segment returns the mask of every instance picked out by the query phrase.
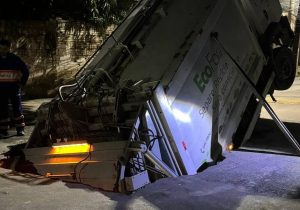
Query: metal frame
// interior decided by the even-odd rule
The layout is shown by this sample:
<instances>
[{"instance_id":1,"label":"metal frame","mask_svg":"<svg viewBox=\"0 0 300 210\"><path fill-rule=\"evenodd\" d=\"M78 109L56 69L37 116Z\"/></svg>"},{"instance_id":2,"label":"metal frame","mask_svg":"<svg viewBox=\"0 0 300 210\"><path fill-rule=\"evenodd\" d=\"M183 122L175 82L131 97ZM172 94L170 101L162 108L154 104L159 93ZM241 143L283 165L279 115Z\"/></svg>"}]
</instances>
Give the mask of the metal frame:
<instances>
[{"instance_id":1,"label":"metal frame","mask_svg":"<svg viewBox=\"0 0 300 210\"><path fill-rule=\"evenodd\" d=\"M240 75L247 84L254 94L259 100L262 104L263 106L272 118L273 120L289 141L292 145L297 151L300 155L300 145L293 135L279 118L271 107L263 96L259 92L256 88L252 81L249 78L244 72L242 68L237 62L225 48L222 44L217 37L217 33L215 33L211 36L214 41L216 41L237 67L239 71L238 71Z\"/></svg>"}]
</instances>

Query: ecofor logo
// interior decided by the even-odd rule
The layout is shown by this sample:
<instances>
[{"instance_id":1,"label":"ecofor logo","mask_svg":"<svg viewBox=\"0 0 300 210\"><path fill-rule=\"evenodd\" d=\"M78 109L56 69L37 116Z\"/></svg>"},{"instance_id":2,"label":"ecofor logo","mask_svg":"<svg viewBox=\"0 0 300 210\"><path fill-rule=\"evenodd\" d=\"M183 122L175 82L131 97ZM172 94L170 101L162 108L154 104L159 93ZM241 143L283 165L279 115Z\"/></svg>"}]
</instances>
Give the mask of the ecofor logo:
<instances>
[{"instance_id":1,"label":"ecofor logo","mask_svg":"<svg viewBox=\"0 0 300 210\"><path fill-rule=\"evenodd\" d=\"M207 59L208 63L209 64L206 64L203 71L195 74L193 81L196 85L197 87L200 91L202 93L204 92L207 85L212 77L213 73L213 69L212 68L216 69L220 62L222 55L223 57L223 53L221 50L217 50L211 54L208 52L205 57Z\"/></svg>"}]
</instances>

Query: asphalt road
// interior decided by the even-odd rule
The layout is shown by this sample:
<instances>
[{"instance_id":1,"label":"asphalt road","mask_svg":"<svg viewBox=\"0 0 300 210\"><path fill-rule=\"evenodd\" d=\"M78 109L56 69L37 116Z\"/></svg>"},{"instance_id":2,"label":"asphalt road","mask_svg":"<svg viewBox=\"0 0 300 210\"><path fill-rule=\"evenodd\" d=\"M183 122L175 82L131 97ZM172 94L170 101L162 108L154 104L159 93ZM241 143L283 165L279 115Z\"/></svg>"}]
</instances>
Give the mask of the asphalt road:
<instances>
[{"instance_id":1,"label":"asphalt road","mask_svg":"<svg viewBox=\"0 0 300 210\"><path fill-rule=\"evenodd\" d=\"M96 209L183 209L232 210L236 209L241 210L300 210L300 157L291 155L283 155L258 152L250 152L251 148L247 151L237 151L224 153L226 159L196 175L161 179L130 195L106 192L83 185L53 180L38 175L15 172L7 169L0 168L0 210L39 209L49 210L56 209L72 209L76 210L87 209L91 210ZM274 150L279 152L293 154L293 149L285 138L280 136L280 132L264 111L263 112L251 139L248 143L254 148L259 148L263 151ZM271 105L282 120L286 122L292 133L300 139L300 105L298 101L300 94L300 82L299 77L293 87L288 91L275 93L278 103ZM7 146L26 142L33 127L34 117L27 122L32 125L27 127L25 137L15 137L0 140L0 151L7 151ZM28 101L26 106L27 116L34 115L34 109L41 101L34 103Z\"/></svg>"}]
</instances>

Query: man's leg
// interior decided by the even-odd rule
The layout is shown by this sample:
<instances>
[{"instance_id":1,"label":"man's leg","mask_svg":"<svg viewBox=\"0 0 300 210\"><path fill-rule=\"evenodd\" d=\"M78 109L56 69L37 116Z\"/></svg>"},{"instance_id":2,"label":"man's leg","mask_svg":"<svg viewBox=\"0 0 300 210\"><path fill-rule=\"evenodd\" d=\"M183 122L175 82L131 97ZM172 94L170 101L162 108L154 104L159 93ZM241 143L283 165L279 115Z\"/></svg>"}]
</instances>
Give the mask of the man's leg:
<instances>
[{"instance_id":1,"label":"man's leg","mask_svg":"<svg viewBox=\"0 0 300 210\"><path fill-rule=\"evenodd\" d=\"M9 98L6 91L4 90L0 90L0 135L5 136L9 135L8 134L9 124L9 113L8 102L8 98Z\"/></svg>"},{"instance_id":2,"label":"man's leg","mask_svg":"<svg viewBox=\"0 0 300 210\"><path fill-rule=\"evenodd\" d=\"M25 125L23 111L21 101L21 92L19 88L16 89L16 90L11 93L10 97L12 105L13 110L14 122L16 127L17 135L22 136L24 135L24 131Z\"/></svg>"}]
</instances>

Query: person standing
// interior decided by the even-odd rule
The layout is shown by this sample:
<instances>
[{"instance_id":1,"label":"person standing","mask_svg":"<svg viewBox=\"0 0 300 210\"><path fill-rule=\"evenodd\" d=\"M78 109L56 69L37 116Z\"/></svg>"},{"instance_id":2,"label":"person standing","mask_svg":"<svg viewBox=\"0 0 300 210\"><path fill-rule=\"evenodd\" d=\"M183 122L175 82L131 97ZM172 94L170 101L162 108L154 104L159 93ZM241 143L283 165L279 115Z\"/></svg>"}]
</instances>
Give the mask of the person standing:
<instances>
[{"instance_id":1,"label":"person standing","mask_svg":"<svg viewBox=\"0 0 300 210\"><path fill-rule=\"evenodd\" d=\"M25 85L28 79L29 75L29 71L27 67L23 61L16 55L10 52L10 41L5 39L1 39L0 42L0 136L8 136L8 131L10 123L9 114L9 101L12 105L13 115L13 121L16 127L17 135L20 136L24 136L24 132L25 124L22 106L21 101L21 90Z\"/></svg>"}]
</instances>

